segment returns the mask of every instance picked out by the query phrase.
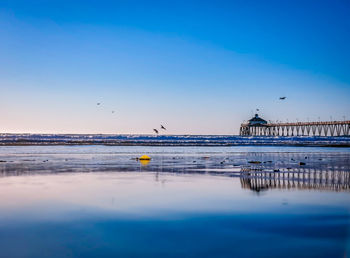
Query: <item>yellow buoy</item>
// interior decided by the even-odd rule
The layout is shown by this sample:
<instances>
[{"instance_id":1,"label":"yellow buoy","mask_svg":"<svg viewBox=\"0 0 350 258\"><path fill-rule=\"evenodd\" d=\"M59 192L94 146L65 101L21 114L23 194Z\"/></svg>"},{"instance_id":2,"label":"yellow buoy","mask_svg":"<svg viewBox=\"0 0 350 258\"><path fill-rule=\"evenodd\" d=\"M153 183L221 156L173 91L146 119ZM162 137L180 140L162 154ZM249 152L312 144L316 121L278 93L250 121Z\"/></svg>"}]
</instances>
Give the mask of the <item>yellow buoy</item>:
<instances>
[{"instance_id":1,"label":"yellow buoy","mask_svg":"<svg viewBox=\"0 0 350 258\"><path fill-rule=\"evenodd\" d=\"M151 158L150 157L146 155L142 155L139 159L140 160L151 160Z\"/></svg>"},{"instance_id":2,"label":"yellow buoy","mask_svg":"<svg viewBox=\"0 0 350 258\"><path fill-rule=\"evenodd\" d=\"M150 157L146 155L142 155L139 159L139 160L142 165L146 165L150 162L151 158Z\"/></svg>"}]
</instances>

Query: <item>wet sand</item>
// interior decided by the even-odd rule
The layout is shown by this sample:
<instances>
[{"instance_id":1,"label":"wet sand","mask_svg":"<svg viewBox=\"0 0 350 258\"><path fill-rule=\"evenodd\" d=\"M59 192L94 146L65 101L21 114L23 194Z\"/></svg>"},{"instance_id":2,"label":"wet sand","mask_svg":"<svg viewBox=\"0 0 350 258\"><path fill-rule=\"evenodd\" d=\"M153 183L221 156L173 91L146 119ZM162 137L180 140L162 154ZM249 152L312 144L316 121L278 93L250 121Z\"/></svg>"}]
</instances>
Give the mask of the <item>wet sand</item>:
<instances>
[{"instance_id":1,"label":"wet sand","mask_svg":"<svg viewBox=\"0 0 350 258\"><path fill-rule=\"evenodd\" d=\"M284 147L194 148L75 146L30 146L24 147L0 147L0 208L0 246L3 257L156 257L343 257L349 254L350 206L350 150L335 148L288 148ZM152 158L150 162L142 163L136 158L146 153Z\"/></svg>"},{"instance_id":2,"label":"wet sand","mask_svg":"<svg viewBox=\"0 0 350 258\"><path fill-rule=\"evenodd\" d=\"M277 180L276 184L289 185L316 184L327 186L332 186L340 190L349 190L350 152L348 148L344 149L330 148L326 149L322 148L250 147L239 147L235 148L225 147L218 148L212 147L199 147L195 148L183 147L116 147L94 146L59 147L51 146L44 147L40 146L30 147L3 147L0 153L0 176L6 176L38 174L50 174L78 172L82 173L97 172L155 172L181 174L203 174L218 175L230 177L238 177L242 179L260 179ZM151 157L151 161L141 161L137 159L143 154L147 154Z\"/></svg>"}]
</instances>

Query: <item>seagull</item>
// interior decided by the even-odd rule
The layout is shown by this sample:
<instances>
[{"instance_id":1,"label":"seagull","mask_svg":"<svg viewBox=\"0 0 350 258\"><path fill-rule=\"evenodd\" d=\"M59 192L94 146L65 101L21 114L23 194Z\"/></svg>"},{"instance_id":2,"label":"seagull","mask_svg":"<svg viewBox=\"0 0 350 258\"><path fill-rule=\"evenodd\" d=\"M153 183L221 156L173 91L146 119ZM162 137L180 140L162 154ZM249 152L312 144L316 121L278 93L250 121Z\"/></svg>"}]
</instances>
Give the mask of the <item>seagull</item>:
<instances>
[{"instance_id":1,"label":"seagull","mask_svg":"<svg viewBox=\"0 0 350 258\"><path fill-rule=\"evenodd\" d=\"M287 97L281 97L278 99L283 100L287 99L285 98Z\"/></svg>"},{"instance_id":2,"label":"seagull","mask_svg":"<svg viewBox=\"0 0 350 258\"><path fill-rule=\"evenodd\" d=\"M166 128L162 125L161 124L161 129L166 130Z\"/></svg>"},{"instance_id":3,"label":"seagull","mask_svg":"<svg viewBox=\"0 0 350 258\"><path fill-rule=\"evenodd\" d=\"M159 134L159 131L157 129L153 129L156 134Z\"/></svg>"}]
</instances>

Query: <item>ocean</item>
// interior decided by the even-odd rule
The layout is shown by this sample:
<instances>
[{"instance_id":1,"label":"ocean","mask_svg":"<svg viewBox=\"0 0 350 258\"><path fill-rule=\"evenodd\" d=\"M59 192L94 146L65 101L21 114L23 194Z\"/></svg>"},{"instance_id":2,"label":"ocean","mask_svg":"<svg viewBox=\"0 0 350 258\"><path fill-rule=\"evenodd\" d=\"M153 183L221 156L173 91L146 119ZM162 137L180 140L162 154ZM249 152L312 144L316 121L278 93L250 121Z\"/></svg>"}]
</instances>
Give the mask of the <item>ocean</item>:
<instances>
[{"instance_id":1,"label":"ocean","mask_svg":"<svg viewBox=\"0 0 350 258\"><path fill-rule=\"evenodd\" d=\"M90 134L8 134L2 133L0 136L0 145L70 145L93 144L116 145L129 145L160 146L228 146L251 145L263 145L318 146L343 146L350 147L350 137L346 136L341 137L319 136L300 136L288 137L278 136L274 137L268 136L253 136L249 137L245 136L223 135L134 135Z\"/></svg>"}]
</instances>

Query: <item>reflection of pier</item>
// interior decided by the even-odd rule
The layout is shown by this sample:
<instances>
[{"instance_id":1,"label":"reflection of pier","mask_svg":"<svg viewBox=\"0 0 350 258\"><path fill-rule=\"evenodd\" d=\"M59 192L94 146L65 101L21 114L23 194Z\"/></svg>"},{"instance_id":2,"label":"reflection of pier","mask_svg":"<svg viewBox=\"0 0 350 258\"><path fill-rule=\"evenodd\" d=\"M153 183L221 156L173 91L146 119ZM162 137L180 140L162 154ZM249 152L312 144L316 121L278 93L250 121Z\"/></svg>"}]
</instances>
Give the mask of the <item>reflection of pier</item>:
<instances>
[{"instance_id":1,"label":"reflection of pier","mask_svg":"<svg viewBox=\"0 0 350 258\"><path fill-rule=\"evenodd\" d=\"M350 121L340 121L318 122L307 122L285 123L268 123L256 115L256 117L252 119L247 123L241 124L240 131L240 135L245 136L350 136ZM253 121L251 120L256 119Z\"/></svg>"},{"instance_id":2,"label":"reflection of pier","mask_svg":"<svg viewBox=\"0 0 350 258\"><path fill-rule=\"evenodd\" d=\"M244 169L242 170L240 179L242 187L259 192L259 191L271 188L284 189L292 189L296 188L301 190L306 189L322 190L337 191L350 191L350 172L341 169L331 170L322 170L311 168L288 169L287 171L280 171L276 172L270 171L260 171L252 169Z\"/></svg>"}]
</instances>

